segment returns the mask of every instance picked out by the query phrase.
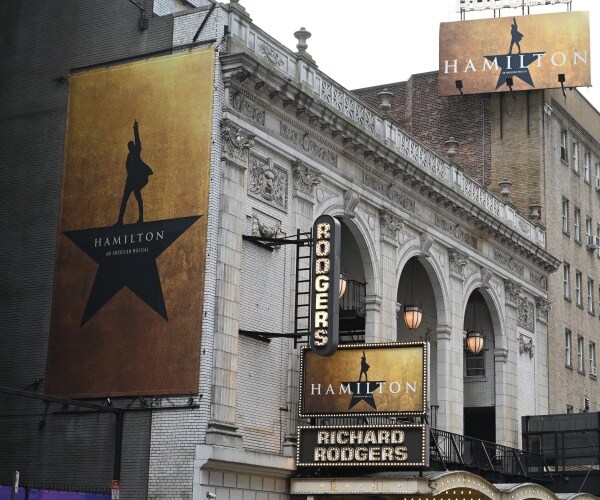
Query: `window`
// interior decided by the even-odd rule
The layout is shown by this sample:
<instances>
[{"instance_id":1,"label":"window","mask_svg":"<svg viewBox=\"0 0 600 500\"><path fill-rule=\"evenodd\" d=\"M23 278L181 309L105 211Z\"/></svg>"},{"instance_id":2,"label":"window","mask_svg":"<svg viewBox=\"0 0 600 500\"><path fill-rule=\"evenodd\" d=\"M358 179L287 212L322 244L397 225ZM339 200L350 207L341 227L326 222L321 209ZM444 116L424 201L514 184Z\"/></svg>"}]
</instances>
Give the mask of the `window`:
<instances>
[{"instance_id":1,"label":"window","mask_svg":"<svg viewBox=\"0 0 600 500\"><path fill-rule=\"evenodd\" d=\"M568 234L569 234L569 200L565 198L563 198L562 203L562 227L563 233Z\"/></svg>"},{"instance_id":2,"label":"window","mask_svg":"<svg viewBox=\"0 0 600 500\"><path fill-rule=\"evenodd\" d=\"M582 305L582 275L581 271L576 271L576 305L581 307Z\"/></svg>"},{"instance_id":3,"label":"window","mask_svg":"<svg viewBox=\"0 0 600 500\"><path fill-rule=\"evenodd\" d=\"M586 216L586 244L589 245L593 245L594 243L592 235L592 220L590 216Z\"/></svg>"},{"instance_id":4,"label":"window","mask_svg":"<svg viewBox=\"0 0 600 500\"><path fill-rule=\"evenodd\" d=\"M581 219L581 212L579 208L575 208L574 211L574 238L576 242L581 243L581 227L580 223Z\"/></svg>"},{"instance_id":5,"label":"window","mask_svg":"<svg viewBox=\"0 0 600 500\"><path fill-rule=\"evenodd\" d=\"M596 237L596 243L600 242L600 224L597 224ZM598 250L598 256L600 259L600 250Z\"/></svg>"},{"instance_id":6,"label":"window","mask_svg":"<svg viewBox=\"0 0 600 500\"><path fill-rule=\"evenodd\" d=\"M584 153L584 181L588 183L590 183L590 167L591 167L590 163L591 163L590 151L586 149Z\"/></svg>"},{"instance_id":7,"label":"window","mask_svg":"<svg viewBox=\"0 0 600 500\"><path fill-rule=\"evenodd\" d=\"M570 295L570 264L564 261L563 266L563 280L564 298L568 300L570 300L571 296Z\"/></svg>"},{"instance_id":8,"label":"window","mask_svg":"<svg viewBox=\"0 0 600 500\"><path fill-rule=\"evenodd\" d=\"M568 160L567 155L567 132L565 129L561 130L561 160L565 162L569 161Z\"/></svg>"},{"instance_id":9,"label":"window","mask_svg":"<svg viewBox=\"0 0 600 500\"><path fill-rule=\"evenodd\" d=\"M592 314L594 314L594 299L593 295L594 287L594 283L593 279L589 278L588 279L587 294L588 312Z\"/></svg>"},{"instance_id":10,"label":"window","mask_svg":"<svg viewBox=\"0 0 600 500\"><path fill-rule=\"evenodd\" d=\"M572 143L572 167L575 172L579 172L579 157L578 153L579 145L578 141L574 140Z\"/></svg>"},{"instance_id":11,"label":"window","mask_svg":"<svg viewBox=\"0 0 600 500\"><path fill-rule=\"evenodd\" d=\"M577 370L580 372L584 372L584 352L583 354L584 346L584 341L583 337L579 336L578 335L577 342Z\"/></svg>"},{"instance_id":12,"label":"window","mask_svg":"<svg viewBox=\"0 0 600 500\"><path fill-rule=\"evenodd\" d=\"M572 366L571 350L571 343L572 339L571 332L569 329L565 330L565 364L568 368Z\"/></svg>"},{"instance_id":13,"label":"window","mask_svg":"<svg viewBox=\"0 0 600 500\"><path fill-rule=\"evenodd\" d=\"M596 376L597 372L596 367L595 342L589 342L589 355L590 373L591 375Z\"/></svg>"},{"instance_id":14,"label":"window","mask_svg":"<svg viewBox=\"0 0 600 500\"><path fill-rule=\"evenodd\" d=\"M573 414L573 406L571 405L567 405L566 409L566 413L569 414Z\"/></svg>"},{"instance_id":15,"label":"window","mask_svg":"<svg viewBox=\"0 0 600 500\"><path fill-rule=\"evenodd\" d=\"M595 165L595 186L597 190L600 190L600 162L596 162Z\"/></svg>"},{"instance_id":16,"label":"window","mask_svg":"<svg viewBox=\"0 0 600 500\"><path fill-rule=\"evenodd\" d=\"M466 376L471 377L476 376L481 377L485 377L485 349L482 349L478 354L474 354L467 350L466 353L466 364L465 362L466 370Z\"/></svg>"}]
</instances>

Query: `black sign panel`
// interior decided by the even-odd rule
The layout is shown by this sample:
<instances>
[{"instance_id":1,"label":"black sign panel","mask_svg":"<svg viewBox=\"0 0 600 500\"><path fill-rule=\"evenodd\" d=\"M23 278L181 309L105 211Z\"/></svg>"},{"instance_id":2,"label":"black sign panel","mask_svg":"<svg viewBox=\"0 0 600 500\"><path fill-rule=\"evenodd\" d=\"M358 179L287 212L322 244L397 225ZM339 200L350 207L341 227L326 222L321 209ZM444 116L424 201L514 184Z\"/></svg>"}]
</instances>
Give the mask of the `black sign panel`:
<instances>
[{"instance_id":1,"label":"black sign panel","mask_svg":"<svg viewBox=\"0 0 600 500\"><path fill-rule=\"evenodd\" d=\"M313 231L311 309L311 332L309 340L310 349L316 354L323 356L330 356L336 351L339 339L339 290L340 268L341 229L339 221L330 215L322 215L315 220L313 227Z\"/></svg>"},{"instance_id":2,"label":"black sign panel","mask_svg":"<svg viewBox=\"0 0 600 500\"><path fill-rule=\"evenodd\" d=\"M427 425L406 424L404 425L374 426L346 426L298 427L297 466L320 467L326 466L341 467L355 466L368 467L422 468L429 465Z\"/></svg>"}]
</instances>

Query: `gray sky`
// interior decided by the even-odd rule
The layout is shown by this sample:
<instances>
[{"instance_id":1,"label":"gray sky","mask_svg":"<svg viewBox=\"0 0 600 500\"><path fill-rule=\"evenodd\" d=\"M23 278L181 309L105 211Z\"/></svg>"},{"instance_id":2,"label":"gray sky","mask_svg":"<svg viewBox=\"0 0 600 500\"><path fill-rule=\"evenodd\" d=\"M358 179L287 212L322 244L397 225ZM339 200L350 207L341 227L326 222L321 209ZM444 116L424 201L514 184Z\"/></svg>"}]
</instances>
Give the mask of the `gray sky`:
<instances>
[{"instance_id":1,"label":"gray sky","mask_svg":"<svg viewBox=\"0 0 600 500\"><path fill-rule=\"evenodd\" d=\"M308 51L322 71L348 89L353 89L407 80L412 74L438 70L439 23L460 20L460 15L456 11L457 0L240 0L240 5L245 7L255 24L295 52L297 41L292 33L304 26L312 35L308 42ZM600 112L600 0L572 0L572 11L590 11L592 87L578 89ZM567 12L567 7L564 3L550 6L532 7L529 12L533 15L554 12ZM467 13L467 20L493 16L493 11L484 11L480 13ZM521 15L521 10L502 9L502 17Z\"/></svg>"}]
</instances>

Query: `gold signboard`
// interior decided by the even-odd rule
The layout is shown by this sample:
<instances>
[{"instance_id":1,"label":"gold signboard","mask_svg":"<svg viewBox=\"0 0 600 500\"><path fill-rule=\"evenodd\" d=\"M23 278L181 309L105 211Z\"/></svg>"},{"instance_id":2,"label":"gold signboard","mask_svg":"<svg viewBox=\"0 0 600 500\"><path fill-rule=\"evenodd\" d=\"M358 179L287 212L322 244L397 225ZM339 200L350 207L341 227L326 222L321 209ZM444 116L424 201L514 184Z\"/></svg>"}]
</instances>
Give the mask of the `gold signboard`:
<instances>
[{"instance_id":1,"label":"gold signboard","mask_svg":"<svg viewBox=\"0 0 600 500\"><path fill-rule=\"evenodd\" d=\"M69 80L69 102L65 149L60 226L47 370L47 392L72 397L93 397L131 395L190 394L198 391L199 355L203 297L213 94L214 50L206 49L74 73Z\"/></svg>"},{"instance_id":2,"label":"gold signboard","mask_svg":"<svg viewBox=\"0 0 600 500\"><path fill-rule=\"evenodd\" d=\"M427 374L428 344L423 342L409 343L368 344L346 345L339 346L334 354L326 358L319 356L307 349L302 350L301 365L301 388L299 412L301 417L356 415L425 415L427 410Z\"/></svg>"},{"instance_id":3,"label":"gold signboard","mask_svg":"<svg viewBox=\"0 0 600 500\"><path fill-rule=\"evenodd\" d=\"M454 22L440 24L439 43L439 92L442 96L551 88L591 86L591 69L589 12L570 12L563 13L535 15Z\"/></svg>"}]
</instances>

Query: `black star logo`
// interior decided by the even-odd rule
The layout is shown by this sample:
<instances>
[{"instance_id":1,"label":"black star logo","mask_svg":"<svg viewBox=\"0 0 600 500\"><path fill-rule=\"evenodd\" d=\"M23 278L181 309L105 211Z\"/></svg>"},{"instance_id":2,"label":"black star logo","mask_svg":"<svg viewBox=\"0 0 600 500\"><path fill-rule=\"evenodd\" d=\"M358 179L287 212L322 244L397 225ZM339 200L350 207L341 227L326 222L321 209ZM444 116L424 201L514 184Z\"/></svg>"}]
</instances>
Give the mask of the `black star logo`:
<instances>
[{"instance_id":1,"label":"black star logo","mask_svg":"<svg viewBox=\"0 0 600 500\"><path fill-rule=\"evenodd\" d=\"M484 57L493 63L495 63L502 69L495 89L497 89L504 85L509 77L517 77L532 87L535 87L528 68L531 64L539 59L545 52L535 52L533 53L512 54L500 55L489 55Z\"/></svg>"},{"instance_id":2,"label":"black star logo","mask_svg":"<svg viewBox=\"0 0 600 500\"><path fill-rule=\"evenodd\" d=\"M352 393L352 398L348 409L352 408L361 401L363 401L371 406L372 408L377 409L373 394L373 392L382 385L385 381L359 382L355 381L353 382L342 382L343 385L349 386L350 390Z\"/></svg>"},{"instance_id":3,"label":"black star logo","mask_svg":"<svg viewBox=\"0 0 600 500\"><path fill-rule=\"evenodd\" d=\"M127 287L163 318L168 320L156 259L182 234L198 220L201 216L190 216L181 218L147 222L136 224L95 228L64 232L66 236L98 264L98 268L83 315L80 327L84 324L124 287Z\"/></svg>"}]
</instances>

